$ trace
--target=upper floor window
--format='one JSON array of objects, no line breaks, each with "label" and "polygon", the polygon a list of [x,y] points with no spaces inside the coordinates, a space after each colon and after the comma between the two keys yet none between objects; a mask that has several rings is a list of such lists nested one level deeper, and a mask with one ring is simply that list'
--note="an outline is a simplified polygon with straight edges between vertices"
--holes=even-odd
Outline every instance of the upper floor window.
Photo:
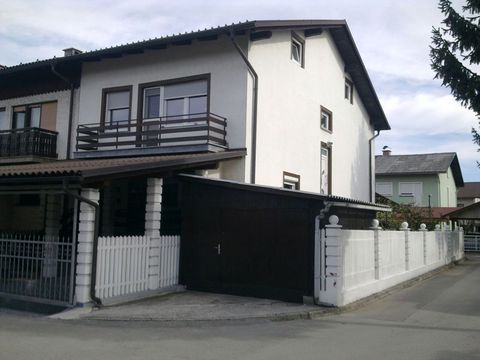
[{"label": "upper floor window", "polygon": [[0,108],[0,130],[7,130],[8,128],[8,126],[6,116],[6,109],[4,108]]},{"label": "upper floor window", "polygon": [[[56,130],[57,110],[57,104],[56,100],[51,102],[41,103],[27,105],[15,106],[12,110],[13,115],[12,120],[12,129],[18,129],[36,127],[54,131]],[[0,127],[2,126],[0,120]]]},{"label": "upper floor window", "polygon": [[393,196],[393,184],[390,182],[377,182],[376,185],[376,192],[381,195],[384,196]]},{"label": "upper floor window", "polygon": [[346,78],[345,80],[344,91],[344,96],[352,105],[353,103],[353,84],[350,80]]},{"label": "upper floor window", "polygon": [[187,115],[191,117],[205,116],[208,110],[208,80],[198,80],[196,81],[184,82],[173,84],[169,84],[144,88],[143,118],[148,119],[164,117],[168,119],[174,119],[180,116],[183,117]]},{"label": "upper floor window", "polygon": [[296,190],[300,190],[300,177],[299,175],[287,172],[283,172],[283,188],[287,189]]},{"label": "upper floor window", "polygon": [[291,59],[302,67],[304,67],[304,46],[305,44],[303,40],[298,36],[293,33],[292,32],[291,45]]},{"label": "upper floor window", "polygon": [[35,127],[40,127],[41,107],[40,105],[28,105],[24,106],[18,106],[13,108],[13,117],[12,128],[16,129]]},{"label": "upper floor window", "polygon": [[323,107],[321,107],[321,114],[320,118],[321,122],[321,128],[328,131],[332,131],[332,122],[333,118],[332,116],[332,112],[327,109]]},{"label": "upper floor window", "polygon": [[107,123],[113,123],[122,121],[126,121],[130,120],[131,102],[131,85],[126,87],[113,88],[109,89],[104,89],[103,94],[104,109],[103,118],[102,122]]}]

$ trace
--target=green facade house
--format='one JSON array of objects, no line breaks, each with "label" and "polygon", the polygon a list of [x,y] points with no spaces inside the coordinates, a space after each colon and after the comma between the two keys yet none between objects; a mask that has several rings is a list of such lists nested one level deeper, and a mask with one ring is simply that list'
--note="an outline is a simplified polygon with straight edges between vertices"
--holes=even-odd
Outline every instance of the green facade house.
[{"label": "green facade house", "polygon": [[391,155],[391,151],[388,147],[384,147],[382,155],[375,156],[376,189],[377,193],[393,201],[403,204],[409,204],[420,207],[457,207],[457,189],[465,185],[456,153],[443,153],[400,155]]}]

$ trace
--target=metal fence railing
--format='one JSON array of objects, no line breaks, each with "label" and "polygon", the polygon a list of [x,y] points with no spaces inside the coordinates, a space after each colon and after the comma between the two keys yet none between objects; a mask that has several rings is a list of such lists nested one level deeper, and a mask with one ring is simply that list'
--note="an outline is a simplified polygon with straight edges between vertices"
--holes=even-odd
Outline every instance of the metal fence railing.
[{"label": "metal fence railing", "polygon": [[475,233],[471,234],[466,234],[464,237],[464,247],[465,251],[476,252],[480,252],[480,233]]},{"label": "metal fence railing", "polygon": [[0,295],[8,297],[22,298],[28,300],[50,304],[65,305],[73,304],[74,286],[74,273],[75,243],[68,238],[51,237],[40,235],[8,234],[0,234]]}]

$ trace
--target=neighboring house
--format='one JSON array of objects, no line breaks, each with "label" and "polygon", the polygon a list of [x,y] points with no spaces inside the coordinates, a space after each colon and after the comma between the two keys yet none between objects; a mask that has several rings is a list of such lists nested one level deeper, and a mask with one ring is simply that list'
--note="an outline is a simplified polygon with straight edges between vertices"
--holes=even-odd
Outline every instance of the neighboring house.
[{"label": "neighboring house", "polygon": [[459,187],[457,194],[457,207],[465,207],[475,203],[480,202],[480,182],[465,182],[463,187]]},{"label": "neighboring house", "polygon": [[382,155],[375,158],[376,192],[385,197],[401,204],[411,204],[420,207],[457,207],[457,188],[462,187],[464,183],[460,167],[456,153],[444,153],[401,155],[391,155],[391,150],[385,147]]},{"label": "neighboring house", "polygon": [[[195,196],[185,199],[183,181],[174,176],[183,173],[223,181],[235,181],[242,190],[264,198],[263,193],[302,198],[293,207],[313,207],[315,213],[327,213],[330,207],[345,208],[342,219],[353,224],[365,226],[379,209],[373,203],[373,153],[375,132],[390,128],[346,22],[333,20],[253,21],[139,42],[84,53],[73,48],[65,49],[65,56],[0,69],[0,163],[0,183],[2,200],[0,204],[0,231],[53,238],[65,237],[74,244],[78,234],[78,250],[75,297],[78,303],[95,298],[95,281],[103,281],[104,272],[95,280],[97,240],[109,236],[147,236],[154,245],[161,234],[182,234],[187,226],[183,211]],[[152,255],[148,267],[148,289],[159,289],[159,255]],[[223,230],[208,251],[216,249],[214,256],[220,256],[227,232]],[[256,204],[267,215],[275,202],[251,201],[242,210]],[[288,222],[278,225],[274,218],[266,216],[267,228],[288,226]],[[49,265],[59,243],[45,249]],[[295,231],[283,232],[287,243],[296,243]],[[203,203],[206,208],[219,206],[215,195]],[[311,293],[310,281],[294,295]],[[265,233],[249,234],[259,244],[265,237]],[[312,269],[307,265],[301,279],[306,279]],[[214,222],[219,224],[224,213],[220,212]],[[244,183],[268,187],[241,187]],[[307,250],[297,262],[306,262]],[[227,203],[237,212],[237,202]],[[269,187],[289,189],[271,192]],[[206,256],[200,249],[194,256]],[[71,249],[69,264],[74,264]],[[308,191],[308,195],[290,190]]]}]

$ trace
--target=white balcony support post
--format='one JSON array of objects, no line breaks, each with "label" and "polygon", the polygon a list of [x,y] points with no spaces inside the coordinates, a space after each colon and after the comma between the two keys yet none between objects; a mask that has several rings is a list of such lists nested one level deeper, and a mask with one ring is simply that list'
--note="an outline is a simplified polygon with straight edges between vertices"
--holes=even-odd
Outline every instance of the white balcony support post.
[{"label": "white balcony support post", "polygon": [[[84,202],[80,202],[80,209],[78,229],[78,242],[77,255],[76,278],[76,285],[75,289],[76,301],[79,304],[86,304],[91,302],[90,294],[90,290],[92,271],[92,260],[95,226],[95,208],[91,205]],[[81,190],[81,196],[97,203],[99,202],[99,189],[87,188]]]},{"label": "white balcony support post", "polygon": [[403,222],[401,225],[401,226],[400,230],[404,231],[405,239],[405,269],[406,271],[410,270],[410,250],[409,237],[409,233],[410,229],[408,228],[408,224],[407,222]]},{"label": "white balcony support post", "polygon": [[51,243],[58,241],[60,226],[60,221],[62,213],[62,203],[59,195],[49,194],[51,195],[46,195],[45,222],[45,235],[44,239],[45,243],[44,250],[44,259],[42,269],[42,277],[56,277],[57,267],[57,258],[58,246]]},{"label": "white balcony support post", "polygon": [[379,231],[383,228],[379,227],[379,221],[375,218],[372,222],[372,226],[369,228],[374,231],[374,253],[375,279],[378,280],[381,278],[380,270],[381,266],[380,250],[379,241]]},{"label": "white balcony support post", "polygon": [[148,286],[149,290],[155,290],[159,288],[160,274],[160,226],[161,214],[162,194],[163,178],[148,178],[147,183],[146,214],[145,212],[145,236],[148,236],[150,240],[149,253],[149,273]]}]

